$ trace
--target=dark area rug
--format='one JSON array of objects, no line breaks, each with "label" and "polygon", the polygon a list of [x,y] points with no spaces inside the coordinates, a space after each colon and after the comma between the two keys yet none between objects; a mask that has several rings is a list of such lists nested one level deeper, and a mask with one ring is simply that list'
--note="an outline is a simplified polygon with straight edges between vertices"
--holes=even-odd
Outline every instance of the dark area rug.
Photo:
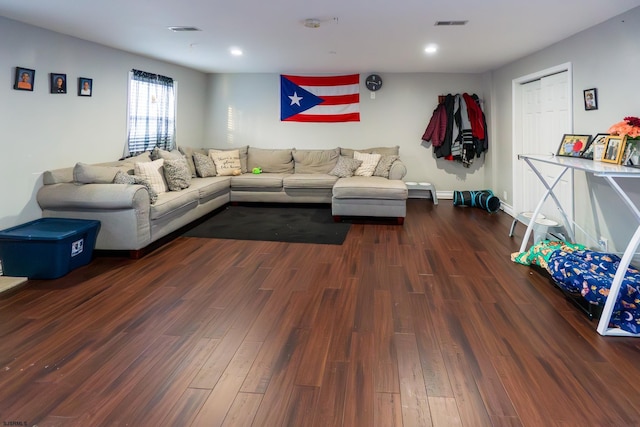
[{"label": "dark area rug", "polygon": [[224,239],[274,241],[296,243],[309,243],[342,245],[350,228],[350,223],[335,223],[332,218],[330,205],[294,205],[286,204],[272,205],[258,204],[256,205],[229,205],[219,212],[184,233],[185,237],[217,238]]}]

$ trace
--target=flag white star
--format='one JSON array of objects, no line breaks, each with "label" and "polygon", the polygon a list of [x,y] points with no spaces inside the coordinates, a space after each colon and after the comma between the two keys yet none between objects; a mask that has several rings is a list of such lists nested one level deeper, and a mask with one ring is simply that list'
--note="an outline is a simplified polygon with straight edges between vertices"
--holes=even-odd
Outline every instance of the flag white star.
[{"label": "flag white star", "polygon": [[288,96],[291,100],[291,104],[289,105],[293,105],[295,104],[299,106],[300,106],[300,100],[301,100],[304,98],[297,95],[297,92],[294,92],[293,96]]}]

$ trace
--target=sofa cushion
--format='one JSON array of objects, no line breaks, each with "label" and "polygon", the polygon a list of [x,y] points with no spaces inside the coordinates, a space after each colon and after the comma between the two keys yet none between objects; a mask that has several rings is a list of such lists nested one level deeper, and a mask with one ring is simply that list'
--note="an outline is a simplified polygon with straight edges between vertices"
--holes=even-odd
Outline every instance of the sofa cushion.
[{"label": "sofa cushion", "polygon": [[148,181],[136,175],[130,175],[122,171],[118,171],[115,176],[113,182],[115,184],[133,184],[142,185],[146,187],[149,194],[150,204],[155,204],[156,200],[157,202],[158,195],[151,185]]},{"label": "sofa cushion", "polygon": [[302,150],[292,149],[292,156],[294,160],[294,167],[295,173],[308,174],[312,173],[327,174],[334,168],[337,163],[339,155],[339,148],[328,150]]},{"label": "sofa cushion", "polygon": [[195,208],[198,203],[198,191],[194,189],[186,189],[188,190],[177,192],[167,192],[160,194],[155,204],[150,207],[150,219],[155,220],[170,215],[175,212],[181,212],[187,207]]},{"label": "sofa cushion", "polygon": [[340,148],[341,155],[353,158],[354,151],[358,151],[364,153],[372,153],[384,155],[399,155],[399,146],[393,146],[391,147],[377,147],[361,149]]},{"label": "sofa cushion", "polygon": [[248,152],[248,170],[252,170],[257,167],[261,168],[263,173],[293,173],[294,169],[293,157],[291,149],[265,149],[249,147]]},{"label": "sofa cushion", "polygon": [[149,182],[154,190],[159,194],[161,194],[168,191],[168,187],[163,174],[163,169],[164,159],[159,159],[154,161],[135,163],[134,168],[135,174],[141,177]]},{"label": "sofa cushion", "polygon": [[142,153],[141,154],[123,159],[122,162],[130,163],[151,162],[150,153],[149,151],[146,151]]},{"label": "sofa cushion", "polygon": [[383,155],[379,161],[373,174],[373,176],[381,176],[379,177],[389,178],[389,172],[394,162],[400,158],[396,155]]},{"label": "sofa cushion", "polygon": [[354,175],[353,174],[362,163],[362,161],[347,157],[343,156],[340,156],[335,167],[328,174],[343,178],[350,177]]},{"label": "sofa cushion", "polygon": [[181,158],[170,160],[165,158],[163,167],[164,171],[164,176],[170,191],[179,191],[189,187],[191,180],[191,174],[186,160],[182,154],[180,154]]},{"label": "sofa cushion", "polygon": [[189,188],[194,189],[198,191],[198,197],[200,204],[201,204],[209,200],[214,196],[220,194],[228,193],[229,191],[231,177],[225,176],[223,177],[210,177],[193,179]]},{"label": "sofa cushion", "polygon": [[381,154],[376,154],[362,153],[358,151],[354,151],[354,160],[361,160],[362,164],[358,167],[354,173],[355,176],[372,176],[379,161],[381,157]]},{"label": "sofa cushion", "polygon": [[116,174],[120,169],[113,166],[101,166],[91,165],[79,162],[75,166],[73,170],[73,178],[74,182],[83,184],[96,183],[112,183]]},{"label": "sofa cushion", "polygon": [[322,173],[296,173],[291,175],[286,175],[283,179],[283,187],[286,189],[302,189],[307,188],[311,189],[326,188],[331,189],[338,179],[336,176]]},{"label": "sofa cushion", "polygon": [[258,188],[267,189],[282,189],[284,174],[268,173],[264,173],[260,174],[244,174],[231,177],[231,189],[247,189],[249,188],[254,189]]},{"label": "sofa cushion", "polygon": [[385,178],[372,176],[373,177],[351,177],[338,180],[333,187],[333,197],[339,199],[379,199],[402,200],[407,199],[408,191],[404,182],[399,180],[390,180]]},{"label": "sofa cushion", "polygon": [[193,147],[179,147],[178,149],[185,157],[189,166],[190,172],[191,170],[192,177],[198,176],[197,169],[194,160],[194,153],[198,153],[205,156],[208,154],[208,150],[192,148]]},{"label": "sofa cushion", "polygon": [[217,173],[213,159],[206,154],[203,154],[199,152],[194,152],[192,156],[197,173],[197,176],[202,177],[209,177],[216,176]]},{"label": "sofa cushion", "polygon": [[213,159],[216,169],[216,176],[226,176],[239,175],[241,172],[241,164],[238,150],[233,150],[223,151],[211,149],[209,152],[209,156]]}]

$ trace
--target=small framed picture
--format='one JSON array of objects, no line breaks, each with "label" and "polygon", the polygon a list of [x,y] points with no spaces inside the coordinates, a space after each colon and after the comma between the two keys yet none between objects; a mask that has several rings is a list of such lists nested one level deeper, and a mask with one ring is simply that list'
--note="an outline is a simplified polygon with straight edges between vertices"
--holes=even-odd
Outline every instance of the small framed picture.
[{"label": "small framed picture", "polygon": [[591,135],[584,135],[564,134],[557,153],[558,156],[575,157],[581,157],[584,151],[588,149],[591,141]]},{"label": "small framed picture", "polygon": [[92,79],[83,77],[79,77],[78,80],[78,96],[92,96]]},{"label": "small framed picture", "polygon": [[15,72],[14,89],[17,90],[33,91],[35,79],[35,70],[21,67],[16,67]]},{"label": "small framed picture", "polygon": [[640,139],[628,139],[627,137],[624,147],[621,162],[622,165],[631,167],[640,168]]},{"label": "small framed picture", "polygon": [[[582,157],[587,159],[591,159],[600,161],[602,157],[602,154],[604,150],[604,146],[606,142],[606,137],[610,135],[607,133],[600,133],[592,138],[591,142],[585,151],[583,152]],[[599,157],[596,156],[596,150],[599,154]]]},{"label": "small framed picture", "polygon": [[55,94],[67,94],[67,81],[66,74],[50,73],[50,93]]},{"label": "small framed picture", "polygon": [[590,88],[592,89],[588,89],[584,90],[584,102],[585,110],[596,110],[598,109],[597,98],[597,89],[595,88]]},{"label": "small framed picture", "polygon": [[620,164],[621,160],[626,137],[625,136],[611,135],[606,138],[606,143],[602,161],[609,163]]}]

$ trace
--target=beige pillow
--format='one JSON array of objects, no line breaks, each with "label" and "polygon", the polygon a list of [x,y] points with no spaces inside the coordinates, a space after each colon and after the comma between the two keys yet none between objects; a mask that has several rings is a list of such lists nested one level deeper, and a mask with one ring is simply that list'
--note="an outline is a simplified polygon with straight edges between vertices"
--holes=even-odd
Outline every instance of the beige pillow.
[{"label": "beige pillow", "polygon": [[354,153],[354,160],[361,160],[362,164],[358,167],[354,173],[354,176],[365,176],[369,177],[372,176],[381,157],[381,154],[373,154],[363,153],[356,151]]},{"label": "beige pillow", "polygon": [[136,175],[148,181],[152,188],[159,194],[164,193],[168,191],[168,187],[164,177],[163,169],[164,159],[159,159],[154,161],[148,162],[135,163],[134,167],[135,175]]},{"label": "beige pillow", "polygon": [[209,150],[209,154],[215,165],[217,173],[217,176],[226,176],[239,175],[241,173],[241,167],[239,151],[237,150],[220,151],[211,149]]},{"label": "beige pillow", "polygon": [[116,167],[100,166],[91,165],[79,162],[75,166],[73,170],[73,177],[75,182],[84,184],[93,183],[112,183],[116,174],[120,169]]}]

